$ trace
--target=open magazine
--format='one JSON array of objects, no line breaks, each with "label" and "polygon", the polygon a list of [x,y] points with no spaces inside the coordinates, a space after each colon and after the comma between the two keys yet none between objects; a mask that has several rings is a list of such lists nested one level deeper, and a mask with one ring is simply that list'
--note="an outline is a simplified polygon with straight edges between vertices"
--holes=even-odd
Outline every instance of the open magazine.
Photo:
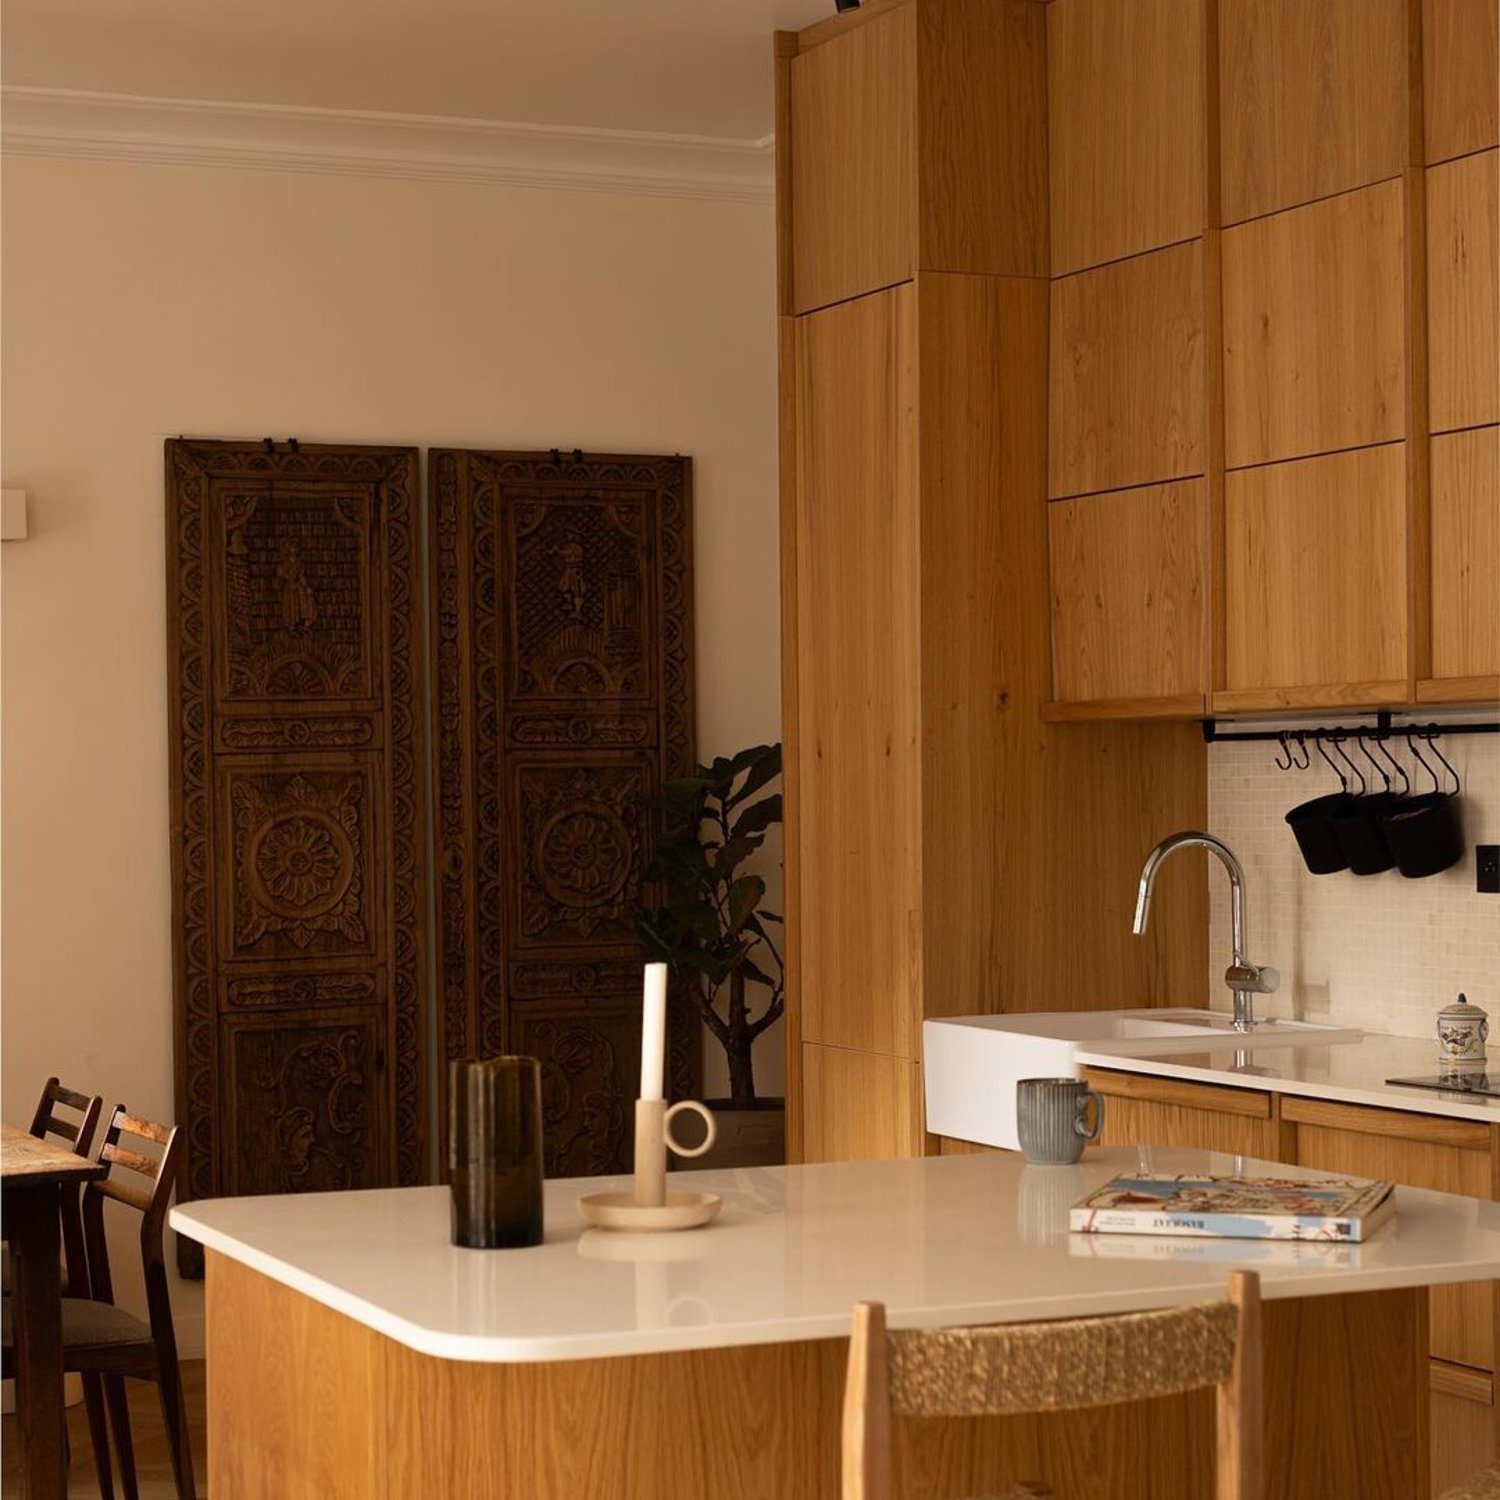
[{"label": "open magazine", "polygon": [[1395,1212],[1395,1186],[1393,1182],[1352,1179],[1295,1180],[1274,1178],[1218,1177],[1138,1173],[1116,1177],[1078,1202],[1070,1211],[1070,1229],[1074,1232],[1360,1242]]}]

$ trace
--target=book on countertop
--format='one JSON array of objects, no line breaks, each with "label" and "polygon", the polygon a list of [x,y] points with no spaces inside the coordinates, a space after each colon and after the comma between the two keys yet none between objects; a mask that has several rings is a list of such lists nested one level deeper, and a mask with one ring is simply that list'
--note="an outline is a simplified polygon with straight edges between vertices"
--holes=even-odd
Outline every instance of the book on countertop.
[{"label": "book on countertop", "polygon": [[1354,1244],[1364,1240],[1395,1211],[1395,1183],[1345,1178],[1298,1180],[1262,1177],[1216,1177],[1143,1173],[1120,1175],[1090,1193],[1070,1209],[1070,1229],[1075,1232],[1326,1241]]}]

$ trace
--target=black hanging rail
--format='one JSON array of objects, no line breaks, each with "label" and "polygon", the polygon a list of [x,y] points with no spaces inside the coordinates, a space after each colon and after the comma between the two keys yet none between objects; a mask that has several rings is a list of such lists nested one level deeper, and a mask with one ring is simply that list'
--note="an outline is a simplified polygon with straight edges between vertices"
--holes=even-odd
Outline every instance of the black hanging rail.
[{"label": "black hanging rail", "polygon": [[[1500,722],[1438,722],[1422,720],[1394,724],[1395,712],[1381,709],[1375,715],[1375,723],[1361,726],[1323,726],[1307,728],[1221,731],[1213,717],[1202,720],[1202,731],[1205,742],[1250,741],[1278,743],[1285,739],[1350,740],[1360,737],[1382,739],[1393,735],[1436,736],[1500,733]],[[1403,713],[1403,720],[1413,716]]]}]

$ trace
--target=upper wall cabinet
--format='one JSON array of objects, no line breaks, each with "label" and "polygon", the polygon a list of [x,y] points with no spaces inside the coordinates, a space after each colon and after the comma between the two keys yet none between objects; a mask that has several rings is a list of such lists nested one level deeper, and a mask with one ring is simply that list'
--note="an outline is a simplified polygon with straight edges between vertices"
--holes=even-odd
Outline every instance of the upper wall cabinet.
[{"label": "upper wall cabinet", "polygon": [[1494,0],[1423,0],[1424,113],[1426,161],[1435,163],[1500,144],[1500,68],[1497,64],[1500,11]]},{"label": "upper wall cabinet", "polygon": [[1402,181],[1393,181],[1225,230],[1223,241],[1225,463],[1235,467],[1389,441],[1405,435],[1405,313]]},{"label": "upper wall cabinet", "polygon": [[1054,704],[1111,703],[1118,712],[1132,706],[1141,715],[1202,713],[1207,675],[1207,575],[1209,530],[1206,482],[1195,478],[1172,484],[1058,501],[1048,505],[1053,622]]},{"label": "upper wall cabinet", "polygon": [[1202,244],[1195,241],[1052,281],[1051,298],[1049,493],[1054,498],[1159,482],[1205,472],[1204,335]]},{"label": "upper wall cabinet", "polygon": [[1226,685],[1213,701],[1220,711],[1403,701],[1408,670],[1405,469],[1404,445],[1392,445],[1231,473],[1225,483],[1225,591]]},{"label": "upper wall cabinet", "polygon": [[1204,0],[1065,0],[1047,7],[1048,37],[1052,273],[1061,275],[1199,236],[1204,226]]},{"label": "upper wall cabinet", "polygon": [[1434,436],[1431,449],[1431,677],[1417,684],[1417,698],[1438,701],[1494,698],[1500,677],[1500,590],[1496,584],[1496,565],[1500,555],[1500,426]]},{"label": "upper wall cabinet", "polygon": [[910,279],[921,268],[1041,277],[1047,273],[1046,9],[1043,5],[973,0],[916,1],[873,13],[860,24],[808,28],[790,65],[789,144],[782,199],[791,217],[789,284],[783,286],[783,310],[802,313]]},{"label": "upper wall cabinet", "polygon": [[1431,431],[1439,432],[1500,422],[1500,210],[1500,151],[1490,150],[1427,170],[1429,413]]},{"label": "upper wall cabinet", "polygon": [[1235,223],[1399,175],[1407,165],[1408,37],[1405,0],[1221,0],[1219,52],[1223,223]]}]

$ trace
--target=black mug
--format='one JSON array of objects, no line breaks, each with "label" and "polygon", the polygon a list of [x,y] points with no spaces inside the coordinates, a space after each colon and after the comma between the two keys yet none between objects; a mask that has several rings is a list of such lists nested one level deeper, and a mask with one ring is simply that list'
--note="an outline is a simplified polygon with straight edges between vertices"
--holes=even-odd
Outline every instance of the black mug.
[{"label": "black mug", "polygon": [[1400,810],[1411,799],[1389,790],[1354,797],[1349,805],[1332,811],[1328,818],[1348,869],[1357,876],[1373,875],[1390,869],[1396,864],[1396,857],[1384,830],[1383,820]]},{"label": "black mug", "polygon": [[472,1248],[514,1248],[539,1244],[543,1237],[543,1190],[540,1064],[534,1057],[506,1056],[491,1059],[455,1061],[450,1066],[448,1156],[452,1202],[452,1242]]},{"label": "black mug", "polygon": [[1434,791],[1401,800],[1401,804],[1382,819],[1382,830],[1391,848],[1396,866],[1406,878],[1421,878],[1439,873],[1458,863],[1463,858],[1464,848],[1457,792]]},{"label": "black mug", "polygon": [[1292,808],[1283,817],[1291,829],[1308,870],[1314,874],[1328,874],[1348,869],[1348,857],[1339,839],[1334,821],[1334,817],[1349,814],[1360,800],[1346,790],[1317,797]]}]

